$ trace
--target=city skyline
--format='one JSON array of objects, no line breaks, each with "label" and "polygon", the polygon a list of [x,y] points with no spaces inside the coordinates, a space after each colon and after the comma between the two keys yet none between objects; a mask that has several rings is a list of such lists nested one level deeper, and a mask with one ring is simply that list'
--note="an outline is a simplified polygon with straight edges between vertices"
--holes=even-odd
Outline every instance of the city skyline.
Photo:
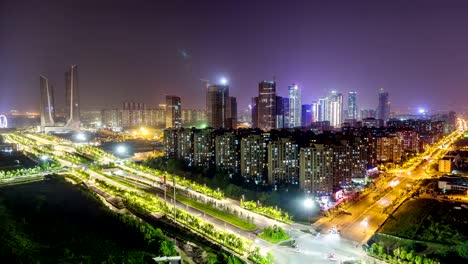
[{"label": "city skyline", "polygon": [[[357,91],[361,109],[376,108],[375,94],[382,87],[391,94],[392,110],[418,109],[466,111],[461,100],[465,95],[464,54],[456,52],[468,43],[463,25],[468,18],[464,15],[468,4],[456,1],[443,5],[424,1],[424,15],[416,2],[409,5],[394,2],[376,6],[366,1],[340,6],[321,5],[320,10],[306,16],[304,11],[317,9],[315,3],[288,5],[284,11],[282,5],[274,2],[270,5],[248,5],[244,3],[225,5],[209,2],[201,4],[182,2],[158,5],[143,1],[136,6],[115,0],[111,8],[106,8],[105,1],[92,6],[86,0],[72,5],[58,1],[49,1],[41,6],[23,5],[15,1],[3,1],[0,15],[2,19],[1,36],[6,40],[0,44],[0,57],[5,58],[0,65],[0,86],[2,93],[0,113],[14,109],[25,111],[38,111],[36,80],[43,73],[51,80],[60,80],[61,66],[74,63],[80,66],[80,85],[81,109],[97,110],[115,107],[125,100],[141,101],[151,106],[164,102],[164,96],[171,94],[179,95],[187,108],[203,108],[205,96],[200,93],[205,85],[200,79],[209,79],[213,84],[223,77],[228,78],[232,96],[236,96],[240,109],[246,109],[259,81],[276,77],[278,95],[286,96],[288,83],[298,83],[303,89],[303,103],[311,103],[332,89],[345,94],[349,91]],[[287,20],[265,21],[255,15],[265,8],[275,14],[290,10]],[[217,25],[210,25],[207,13],[226,18]],[[438,94],[446,92],[448,86],[450,94],[460,95],[450,99],[441,98]],[[60,83],[53,81],[59,99],[63,96]],[[440,35],[445,41],[433,43],[425,41],[429,36],[433,39]],[[71,28],[69,38],[60,37],[66,28]],[[291,45],[281,39],[295,39],[298,45]],[[34,32],[42,33],[40,40],[32,39]],[[279,39],[265,45],[264,38]],[[214,42],[200,42],[212,36]],[[237,17],[247,17],[237,25]],[[98,26],[90,26],[88,20],[95,21]],[[332,24],[327,16],[336,17]],[[95,45],[88,43],[90,34]],[[345,33],[355,28],[355,34]],[[439,63],[427,64],[428,59]],[[128,35],[123,38],[122,27]],[[188,24],[189,19],[196,22],[192,25]],[[298,22],[306,26],[297,28]],[[58,103],[57,109],[65,107]]]}]

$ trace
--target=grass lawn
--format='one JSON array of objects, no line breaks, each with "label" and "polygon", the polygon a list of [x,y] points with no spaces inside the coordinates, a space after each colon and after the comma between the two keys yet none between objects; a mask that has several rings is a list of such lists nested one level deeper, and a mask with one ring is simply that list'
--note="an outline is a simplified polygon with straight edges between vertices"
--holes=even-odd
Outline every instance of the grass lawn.
[{"label": "grass lawn", "polygon": [[448,202],[442,202],[432,199],[416,199],[408,201],[404,204],[389,218],[378,232],[399,237],[431,242],[449,244],[455,244],[466,241],[468,237],[468,232],[466,228],[468,221],[468,210],[460,207],[460,203]]},{"label": "grass lawn", "polygon": [[261,233],[257,236],[260,238],[270,243],[274,244],[278,243],[282,241],[288,240],[290,237],[288,235],[282,236],[284,237],[276,238],[270,237],[264,234],[265,233]]},{"label": "grass lawn", "polygon": [[415,200],[411,200],[405,203],[391,216],[388,219],[382,227],[378,232],[395,236],[407,238],[413,238],[421,224],[431,210],[435,203],[435,201],[431,199],[417,199]]},{"label": "grass lawn", "polygon": [[[160,254],[158,243],[164,240],[157,240],[153,243],[145,241],[145,235],[140,231],[140,227],[125,222],[101,203],[99,199],[86,190],[62,180],[50,179],[45,181],[5,187],[0,187],[0,246],[0,259],[5,260],[1,263],[154,263],[151,258]],[[163,236],[160,230],[156,231]]]},{"label": "grass lawn", "polygon": [[195,201],[180,195],[178,195],[176,199],[181,202],[204,212],[222,220],[248,231],[256,229],[256,225],[227,212],[220,210],[214,208],[206,205],[200,202]]}]

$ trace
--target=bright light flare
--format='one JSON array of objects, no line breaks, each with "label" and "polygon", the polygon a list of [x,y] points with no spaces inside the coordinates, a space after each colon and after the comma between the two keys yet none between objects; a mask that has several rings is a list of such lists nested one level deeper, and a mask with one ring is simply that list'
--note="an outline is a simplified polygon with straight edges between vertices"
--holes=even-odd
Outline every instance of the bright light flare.
[{"label": "bright light flare", "polygon": [[86,141],[87,139],[86,135],[83,133],[81,132],[76,135],[76,139],[80,141]]},{"label": "bright light flare", "polygon": [[48,156],[44,155],[43,155],[39,158],[43,161],[46,161],[50,158]]},{"label": "bright light flare", "polygon": [[387,198],[383,198],[381,199],[380,199],[378,203],[380,203],[378,204],[384,207],[387,207],[390,203],[388,199]]},{"label": "bright light flare", "polygon": [[304,207],[308,208],[312,208],[314,205],[314,201],[310,198],[308,198],[304,200]]},{"label": "bright light flare", "polygon": [[225,77],[223,77],[220,79],[220,83],[223,85],[227,85],[228,81]]},{"label": "bright light flare", "polygon": [[127,148],[125,146],[121,145],[119,146],[118,146],[116,150],[118,152],[116,153],[123,154],[127,152]]},{"label": "bright light flare", "polygon": [[367,228],[369,224],[368,219],[368,217],[364,218],[360,223],[360,224],[363,228]]},{"label": "bright light flare", "polygon": [[394,180],[390,182],[389,185],[390,187],[394,187],[398,185],[399,184],[399,180]]}]

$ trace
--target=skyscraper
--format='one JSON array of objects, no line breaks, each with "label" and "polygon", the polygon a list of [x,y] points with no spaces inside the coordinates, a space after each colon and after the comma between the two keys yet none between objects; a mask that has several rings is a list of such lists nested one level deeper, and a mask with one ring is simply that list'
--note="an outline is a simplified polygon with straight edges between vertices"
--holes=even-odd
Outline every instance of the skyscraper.
[{"label": "skyscraper", "polygon": [[41,123],[41,127],[52,126],[56,125],[55,124],[55,111],[53,87],[49,84],[49,82],[47,78],[43,76],[40,76],[40,88],[41,98],[40,109],[41,117],[40,119]]},{"label": "skyscraper", "polygon": [[285,100],[283,99],[288,99],[280,96],[276,96],[276,128],[284,128],[285,126],[285,111],[284,104]]},{"label": "skyscraper", "polygon": [[325,116],[326,116],[327,108],[327,99],[326,97],[324,98],[320,98],[318,102],[317,110],[317,114],[318,120],[316,121],[326,121]]},{"label": "skyscraper", "polygon": [[66,92],[66,122],[65,126],[68,128],[79,129],[80,125],[80,112],[79,103],[78,80],[78,69],[76,65],[71,65],[65,73],[65,78],[66,84],[65,82]]},{"label": "skyscraper", "polygon": [[325,110],[325,121],[330,121],[330,125],[334,127],[340,127],[343,121],[343,97],[341,93],[337,93],[336,91],[332,91],[327,98],[325,104],[326,105]]},{"label": "skyscraper", "polygon": [[384,90],[382,87],[379,92],[379,97],[377,111],[377,119],[380,119],[384,121],[384,122],[388,121],[390,112],[390,107],[389,96],[388,92],[384,92]]},{"label": "skyscraper", "polygon": [[181,115],[181,98],[177,96],[167,95],[166,98],[166,128],[179,128],[182,126]]},{"label": "skyscraper", "polygon": [[236,97],[229,97],[229,87],[226,85],[211,85],[207,87],[206,99],[207,119],[209,127],[218,128],[229,128],[236,127],[237,117],[237,106]]},{"label": "skyscraper", "polygon": [[312,102],[312,122],[316,122],[319,121],[319,103],[317,102]]},{"label": "skyscraper", "polygon": [[302,106],[302,113],[301,122],[302,120],[301,126],[304,127],[310,126],[313,121],[313,105],[311,104],[305,104],[303,105]]},{"label": "skyscraper", "polygon": [[276,128],[276,83],[273,81],[262,81],[259,84],[258,92],[259,90],[258,102],[256,111],[258,116],[257,118],[258,122],[257,127],[265,131]]},{"label": "skyscraper", "polygon": [[290,128],[299,127],[302,125],[301,122],[301,109],[302,105],[301,100],[301,89],[295,84],[291,84],[293,85],[288,86],[289,100],[289,123],[288,127]]},{"label": "skyscraper", "polygon": [[348,95],[348,114],[347,118],[350,119],[358,119],[358,115],[357,98],[357,93],[355,92],[349,92]]},{"label": "skyscraper", "polygon": [[237,103],[236,97],[229,96],[226,108],[226,117],[225,128],[237,129]]}]

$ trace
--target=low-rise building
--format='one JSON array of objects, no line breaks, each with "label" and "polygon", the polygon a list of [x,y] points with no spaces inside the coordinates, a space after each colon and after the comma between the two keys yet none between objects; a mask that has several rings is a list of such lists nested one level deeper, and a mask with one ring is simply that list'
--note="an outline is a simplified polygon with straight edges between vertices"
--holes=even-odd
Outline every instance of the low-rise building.
[{"label": "low-rise building", "polygon": [[447,191],[468,191],[468,178],[466,177],[457,176],[453,175],[447,175],[440,178],[439,177],[438,183],[438,187],[440,190]]},{"label": "low-rise building", "polygon": [[439,167],[438,171],[440,172],[447,173],[451,173],[452,171],[452,161],[448,158],[444,158],[439,160]]}]

